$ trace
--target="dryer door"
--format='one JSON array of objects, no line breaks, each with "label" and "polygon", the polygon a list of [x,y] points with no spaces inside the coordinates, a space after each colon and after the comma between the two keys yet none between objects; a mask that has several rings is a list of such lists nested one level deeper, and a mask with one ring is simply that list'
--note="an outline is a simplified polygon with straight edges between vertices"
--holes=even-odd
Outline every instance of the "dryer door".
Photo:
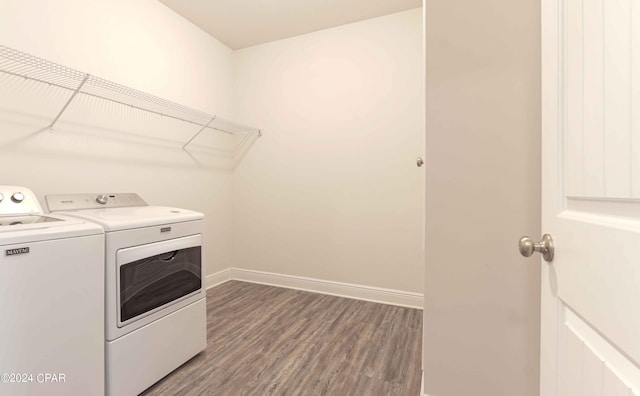
[{"label": "dryer door", "polygon": [[171,305],[188,297],[193,294],[198,294],[202,288],[202,253],[201,249],[202,239],[200,234],[186,237],[128,248],[118,250],[116,257],[117,266],[118,308],[118,327],[123,327],[128,324],[160,310],[167,309]]}]

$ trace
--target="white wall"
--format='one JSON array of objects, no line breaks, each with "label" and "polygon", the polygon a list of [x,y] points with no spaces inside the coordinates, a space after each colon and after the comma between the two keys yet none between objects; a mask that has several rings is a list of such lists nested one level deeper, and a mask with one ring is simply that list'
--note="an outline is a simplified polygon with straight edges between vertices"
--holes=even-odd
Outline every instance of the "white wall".
[{"label": "white wall", "polygon": [[227,158],[214,149],[220,144],[211,133],[198,139],[190,156],[179,148],[198,128],[84,98],[76,99],[51,134],[43,130],[64,103],[70,93],[0,75],[0,184],[28,185],[42,198],[45,194],[75,192],[137,192],[150,203],[183,207],[204,212],[207,217],[207,274],[237,267],[422,293],[421,210],[422,171],[413,163],[422,150],[421,15],[417,9],[234,52],[154,0],[59,0],[51,3],[37,0],[0,0],[0,44],[4,45],[198,109],[259,126],[266,134],[249,149],[232,176]]},{"label": "white wall", "polygon": [[[231,171],[210,152],[194,150],[193,157],[181,151],[181,146],[197,128],[161,120],[116,106],[84,99],[74,102],[53,133],[37,131],[46,126],[65,101],[68,93],[0,75],[0,184],[24,185],[34,190],[40,198],[49,193],[90,192],[137,192],[151,204],[179,206],[206,213],[207,272],[212,273],[231,266]],[[232,113],[233,64],[232,51],[158,2],[149,0],[0,0],[0,43],[7,46],[205,111],[227,117]],[[211,136],[207,136],[201,141],[207,143]]]},{"label": "white wall", "polygon": [[236,51],[235,110],[248,122],[264,129],[265,135],[257,141],[234,171],[234,263],[236,267],[421,293],[423,289],[422,231],[423,168],[416,168],[415,158],[423,153],[423,78],[421,8],[407,11]]},{"label": "white wall", "polygon": [[540,236],[540,2],[536,0],[495,0],[478,2],[462,0],[428,0],[426,4],[427,91],[426,218],[426,252],[424,330],[424,393],[434,396],[472,395],[477,396],[538,396],[539,367],[540,261],[522,258],[518,253],[517,242],[521,235]]}]

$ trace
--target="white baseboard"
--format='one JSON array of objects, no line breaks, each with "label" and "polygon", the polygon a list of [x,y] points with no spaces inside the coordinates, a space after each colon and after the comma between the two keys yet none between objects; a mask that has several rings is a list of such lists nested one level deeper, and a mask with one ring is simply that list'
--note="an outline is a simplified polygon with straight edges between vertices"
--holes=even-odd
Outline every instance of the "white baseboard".
[{"label": "white baseboard", "polygon": [[424,387],[424,371],[422,371],[421,388],[420,395],[423,396],[431,396],[425,392]]},{"label": "white baseboard", "polygon": [[422,372],[421,385],[420,396],[431,396],[427,394],[426,394],[424,390],[424,372]]},{"label": "white baseboard", "polygon": [[236,268],[229,268],[206,277],[207,289],[230,280],[236,280],[301,290],[330,295],[412,308],[423,309],[423,294],[369,286],[338,282],[281,274]]},{"label": "white baseboard", "polygon": [[205,279],[205,285],[207,289],[214,287],[221,284],[233,279],[231,273],[233,268],[228,268],[223,270],[207,276]]}]

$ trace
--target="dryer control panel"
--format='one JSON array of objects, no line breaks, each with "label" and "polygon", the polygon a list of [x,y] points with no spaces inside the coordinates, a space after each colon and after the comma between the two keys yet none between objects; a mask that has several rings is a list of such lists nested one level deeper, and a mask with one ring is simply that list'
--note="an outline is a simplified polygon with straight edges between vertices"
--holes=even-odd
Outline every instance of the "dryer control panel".
[{"label": "dryer control panel", "polygon": [[124,207],[147,206],[147,203],[136,193],[85,193],[81,194],[57,194],[47,195],[45,198],[48,209],[51,212],[67,210],[66,211],[89,209],[111,208]]},{"label": "dryer control panel", "polygon": [[0,216],[13,215],[42,214],[43,212],[35,194],[28,188],[21,186],[0,186]]}]

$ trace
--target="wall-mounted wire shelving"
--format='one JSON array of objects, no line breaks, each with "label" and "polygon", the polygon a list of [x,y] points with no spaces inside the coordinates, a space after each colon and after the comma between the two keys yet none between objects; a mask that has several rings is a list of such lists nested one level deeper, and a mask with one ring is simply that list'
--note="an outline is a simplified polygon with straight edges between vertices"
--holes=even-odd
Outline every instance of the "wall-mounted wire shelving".
[{"label": "wall-mounted wire shelving", "polygon": [[104,100],[192,124],[198,128],[193,135],[181,148],[186,149],[201,133],[208,130],[221,132],[233,135],[254,133],[261,137],[262,130],[226,120],[216,116],[104,79],[7,47],[0,44],[0,72],[13,76],[61,88],[71,92],[70,96],[46,129],[52,129],[70,105],[78,95],[83,95]]}]

